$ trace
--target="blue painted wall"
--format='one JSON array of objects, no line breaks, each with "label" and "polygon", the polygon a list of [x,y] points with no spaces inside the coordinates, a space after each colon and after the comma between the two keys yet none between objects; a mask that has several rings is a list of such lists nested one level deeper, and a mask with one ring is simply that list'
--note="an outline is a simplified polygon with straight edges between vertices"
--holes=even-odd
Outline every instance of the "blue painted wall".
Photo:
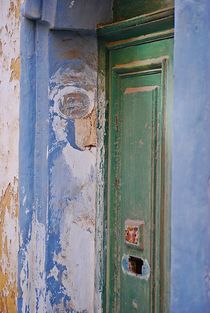
[{"label": "blue painted wall", "polygon": [[[58,108],[66,86],[70,90],[81,88],[89,92],[90,98],[95,100],[97,67],[97,43],[94,31],[97,21],[110,21],[111,3],[105,3],[104,10],[99,10],[96,1],[91,4],[89,14],[84,13],[80,19],[81,9],[77,1],[37,1],[27,0],[23,12],[27,18],[23,18],[21,32],[21,96],[20,119],[20,211],[19,219],[20,233],[19,268],[19,289],[18,308],[19,312],[93,312],[95,209],[96,156],[94,147],[81,147],[77,136],[84,136],[84,125],[77,120],[61,115]],[[208,313],[210,309],[210,251],[209,246],[210,228],[210,134],[210,90],[207,79],[210,75],[210,24],[209,20],[210,4],[208,0],[176,0],[175,59],[175,97],[173,120],[172,220],[171,291],[171,313]],[[66,31],[50,30],[54,27],[60,29],[74,28],[78,31]]]},{"label": "blue painted wall", "polygon": [[49,23],[51,29],[55,29],[68,30],[72,29],[73,30],[95,30],[97,24],[102,23],[106,23],[111,22],[112,18],[112,0],[61,0],[25,0],[22,9],[24,16],[30,19],[43,21]]},{"label": "blue painted wall", "polygon": [[210,68],[210,21],[209,17],[210,9],[210,0],[176,0],[175,7],[175,62],[174,66],[175,78],[175,88],[174,92],[175,98],[173,117],[173,138],[172,201],[172,258],[171,269],[172,273],[171,282],[171,313],[210,313],[210,186],[210,90],[209,86]]},{"label": "blue painted wall", "polygon": [[[47,1],[27,1],[22,9],[23,14],[21,32],[21,69],[20,140],[20,208],[19,223],[20,231],[19,271],[18,280],[19,293],[18,300],[18,312],[24,313],[35,312],[39,313],[50,312],[78,312],[82,313],[93,312],[94,302],[95,213],[96,165],[96,143],[94,138],[95,126],[94,122],[96,99],[97,75],[97,41],[95,33],[96,22],[103,10],[96,10],[95,18],[77,19],[76,31],[52,30],[53,25],[58,23],[61,28],[73,28],[69,23],[75,1],[68,1],[48,3]],[[71,93],[83,92],[87,101],[85,114],[79,108],[73,109],[74,117],[63,114],[59,108],[61,101],[69,113],[72,109],[65,99]],[[77,5],[77,13],[82,11]],[[81,32],[80,28],[86,29]]]},{"label": "blue painted wall", "polygon": [[48,131],[49,127],[48,114],[48,34],[48,27],[29,20],[22,17],[21,30],[21,73],[20,122],[20,152],[19,174],[20,180],[19,184],[20,194],[19,199],[20,203],[19,218],[20,242],[19,258],[18,297],[18,312],[40,312],[45,310],[46,292],[46,272],[45,267],[46,255],[47,217],[48,207],[47,203],[48,185],[48,163],[46,158],[48,143]]},{"label": "blue painted wall", "polygon": [[[97,48],[95,35],[70,32],[66,31],[54,31],[49,33],[49,133],[48,162],[49,192],[47,256],[46,272],[47,282],[47,292],[50,303],[49,308],[58,308],[67,312],[91,312],[93,308],[94,273],[94,225],[95,197],[94,193],[95,183],[95,146],[87,150],[78,146],[76,140],[77,132],[75,128],[76,121],[61,114],[58,107],[63,94],[76,90],[88,89],[94,96],[96,89]],[[93,96],[93,106],[96,97]]]}]

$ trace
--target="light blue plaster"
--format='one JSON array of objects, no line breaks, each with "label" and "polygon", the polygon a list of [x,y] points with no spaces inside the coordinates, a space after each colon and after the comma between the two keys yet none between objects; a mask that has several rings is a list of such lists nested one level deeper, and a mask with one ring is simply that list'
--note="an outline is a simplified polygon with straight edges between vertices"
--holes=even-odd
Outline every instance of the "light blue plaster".
[{"label": "light blue plaster", "polygon": [[29,19],[36,20],[41,18],[42,2],[42,0],[25,0],[21,8],[22,13],[25,17]]},{"label": "light blue plaster", "polygon": [[21,239],[18,258],[18,312],[28,312],[28,308],[23,308],[23,291],[21,288],[21,278],[20,274],[23,268],[24,261],[27,257],[26,253],[26,249],[31,237],[32,218],[34,197],[34,160],[35,138],[35,123],[36,113],[35,105],[36,89],[35,52],[35,27],[34,23],[22,17],[21,24],[21,64],[20,101],[20,130],[19,159],[19,226]]},{"label": "light blue plaster", "polygon": [[112,0],[64,0],[60,1],[54,0],[25,0],[25,1],[22,7],[22,12],[25,17],[35,20],[39,20],[43,23],[48,23],[52,29],[69,30],[88,30],[94,31],[98,23],[106,23],[111,22],[112,18]]},{"label": "light blue plaster", "polygon": [[[82,150],[76,145],[74,120],[60,116],[59,112],[55,110],[55,99],[50,97],[52,90],[57,92],[71,80],[71,84],[77,87],[93,89],[93,95],[96,89],[97,53],[96,36],[85,33],[76,33],[69,31],[50,31],[50,23],[43,23],[42,17],[38,15],[38,7],[42,13],[45,0],[42,4],[33,7],[36,12],[32,17],[25,13],[26,16],[38,20],[34,22],[22,17],[21,30],[21,92],[20,115],[20,212],[19,219],[21,243],[19,254],[19,284],[18,313],[63,312],[78,312],[74,307],[79,307],[81,312],[87,312],[87,307],[93,305],[93,298],[86,297],[87,301],[76,302],[73,287],[76,283],[78,287],[84,271],[83,285],[76,292],[86,294],[85,289],[94,289],[94,281],[89,283],[89,277],[93,280],[94,275],[93,268],[94,247],[95,173],[95,157],[94,152]],[[82,263],[86,259],[87,267],[81,271],[75,268],[74,253],[70,255],[69,251],[78,251],[74,237],[78,230],[78,245],[82,247],[81,253],[86,256],[81,258]],[[66,82],[51,80],[57,72]],[[30,5],[35,5],[35,2],[25,1],[26,8],[30,11]],[[79,273],[72,282],[69,275],[75,271]],[[57,127],[58,133],[55,132],[56,120],[62,124]],[[64,156],[64,149],[69,149],[70,153]],[[63,132],[63,138],[58,137],[60,132]],[[77,152],[80,159],[81,163],[77,161]],[[75,174],[75,165],[78,169]],[[74,303],[71,301],[74,294]],[[85,161],[87,169],[83,166]],[[78,79],[78,74],[83,76]],[[64,157],[68,158],[68,163]]]},{"label": "light blue plaster", "polygon": [[210,306],[210,208],[209,196],[210,192],[210,141],[209,137],[210,131],[210,90],[209,86],[210,66],[209,60],[210,56],[210,22],[209,18],[210,6],[209,0],[176,0],[175,23],[175,61],[174,65],[175,79],[175,100],[173,114],[173,133],[172,206],[172,234],[171,239],[172,245],[171,276],[171,313],[208,313]]}]

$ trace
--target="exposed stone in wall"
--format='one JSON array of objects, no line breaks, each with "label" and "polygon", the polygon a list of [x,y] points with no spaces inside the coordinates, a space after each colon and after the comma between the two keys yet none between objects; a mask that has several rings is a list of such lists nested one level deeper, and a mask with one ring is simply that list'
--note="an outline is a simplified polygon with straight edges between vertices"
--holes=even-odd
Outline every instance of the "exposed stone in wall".
[{"label": "exposed stone in wall", "polygon": [[95,147],[96,145],[96,112],[94,108],[93,111],[87,116],[81,119],[76,119],[75,122],[75,137],[77,146],[81,148],[82,149],[87,148],[91,149],[91,147]]},{"label": "exposed stone in wall", "polygon": [[15,58],[11,59],[10,72],[11,72],[10,81],[15,80],[19,80],[20,78],[20,59],[19,57],[15,59],[13,59]]},{"label": "exposed stone in wall", "polygon": [[18,152],[19,130],[18,124],[19,112],[19,78],[20,74],[19,53],[19,36],[20,0],[1,0],[0,3],[0,112],[0,183],[0,273],[0,313],[13,313],[17,311],[17,278],[18,256],[18,164]]},{"label": "exposed stone in wall", "polygon": [[12,313],[16,312],[17,282],[17,270],[18,264],[17,262],[18,244],[18,183],[16,177],[12,182],[8,184],[7,188],[1,196],[0,201],[0,313]]}]

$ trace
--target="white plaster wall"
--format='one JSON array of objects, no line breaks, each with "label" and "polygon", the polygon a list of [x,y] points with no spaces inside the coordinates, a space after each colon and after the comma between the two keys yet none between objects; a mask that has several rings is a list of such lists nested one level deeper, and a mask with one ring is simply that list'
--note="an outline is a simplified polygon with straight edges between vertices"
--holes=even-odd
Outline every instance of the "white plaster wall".
[{"label": "white plaster wall", "polygon": [[18,144],[19,136],[18,132],[19,96],[19,81],[20,73],[19,42],[20,41],[19,34],[19,12],[20,1],[18,0],[12,1],[0,0],[0,106],[1,110],[0,119],[0,173],[1,171],[0,180],[0,190],[4,190],[8,183],[12,182],[14,177],[18,177]]},{"label": "white plaster wall", "polygon": [[17,258],[18,244],[18,153],[19,131],[19,87],[20,69],[19,46],[20,41],[19,32],[20,22],[20,0],[0,0],[0,198],[0,289],[0,312],[9,313],[16,312],[17,284],[17,268],[18,262]]}]

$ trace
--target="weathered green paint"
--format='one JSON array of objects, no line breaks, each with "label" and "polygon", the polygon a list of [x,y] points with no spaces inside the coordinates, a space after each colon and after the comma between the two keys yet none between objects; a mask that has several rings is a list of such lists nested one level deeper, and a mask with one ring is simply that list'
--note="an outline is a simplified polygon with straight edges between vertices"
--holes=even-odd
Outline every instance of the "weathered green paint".
[{"label": "weathered green paint", "polygon": [[[164,231],[164,224],[160,223],[164,217],[162,188],[163,180],[162,168],[163,152],[163,143],[164,89],[166,79],[164,70],[172,52],[173,40],[170,39],[138,46],[124,48],[112,51],[110,56],[111,76],[109,132],[110,136],[109,147],[109,211],[108,262],[107,295],[109,301],[108,312],[119,312],[123,313],[130,312],[160,312],[160,290],[162,286],[161,271],[161,266],[164,257],[161,251],[161,235]],[[136,256],[147,260],[151,268],[151,274],[148,281],[123,272],[122,267],[122,260],[124,255]],[[126,245],[124,235],[125,223],[127,219],[144,221],[144,250]]]},{"label": "weathered green paint", "polygon": [[152,41],[157,37],[160,39],[170,35],[166,33],[170,30],[174,28],[174,8],[169,8],[151,14],[138,16],[127,20],[116,22],[111,24],[103,25],[98,25],[98,35],[108,42],[107,43],[110,49],[118,46],[130,45],[135,44],[141,42],[147,42]]},{"label": "weathered green paint", "polygon": [[[151,294],[150,289],[152,281],[145,281],[130,275],[122,272],[120,263],[124,254],[138,256],[149,261],[150,267],[154,262],[153,271],[156,266],[155,258],[158,264],[160,259],[157,256],[153,258],[154,247],[152,247],[153,241],[153,223],[155,225],[153,195],[150,190],[155,187],[151,181],[154,171],[155,148],[156,132],[158,123],[156,109],[161,113],[160,104],[160,96],[158,93],[161,82],[160,74],[146,75],[141,76],[141,72],[138,76],[126,76],[120,79],[118,89],[114,82],[113,87],[121,99],[117,100],[113,94],[113,103],[115,103],[116,113],[112,112],[112,119],[118,118],[118,127],[114,124],[114,120],[111,121],[112,128],[111,133],[115,133],[114,127],[116,130],[116,135],[110,146],[110,153],[116,156],[110,166],[110,171],[111,179],[110,184],[111,188],[110,211],[111,215],[110,232],[110,304],[110,309],[114,312],[130,312],[135,311],[134,304],[139,311],[150,312],[150,298]],[[143,220],[145,224],[144,235],[145,239],[144,246],[144,251],[129,246],[125,244],[124,235],[124,224],[127,219],[138,220]],[[132,92],[135,87],[141,86],[142,91]],[[151,87],[151,91],[143,91],[143,86]],[[119,288],[119,303],[115,291]],[[158,214],[160,210],[156,207]]]},{"label": "weathered green paint", "polygon": [[[109,104],[104,106],[108,113],[108,120],[104,146],[105,144],[108,165],[104,174],[106,189],[105,197],[98,206],[104,203],[105,231],[103,235],[106,256],[100,254],[101,273],[104,271],[104,262],[106,258],[106,277],[101,277],[101,284],[104,284],[104,312],[143,312],[147,313],[160,312],[168,312],[169,290],[169,273],[170,259],[169,255],[170,235],[170,130],[171,109],[173,96],[172,90],[173,34],[172,26],[173,17],[170,10],[159,14],[156,21],[149,15],[150,22],[146,23],[144,19],[140,17],[138,31],[134,26],[134,38],[130,27],[126,40],[123,40],[124,29],[134,21],[128,21],[115,24],[100,28],[99,32],[102,42],[100,46],[100,60],[99,83],[103,81],[102,90],[106,81],[106,95]],[[151,275],[149,280],[143,280],[122,271],[122,260],[124,255],[138,256],[148,260],[151,268]],[[137,220],[143,220],[145,224],[144,231],[144,251],[125,244],[124,231],[126,219]],[[168,32],[166,24],[162,29],[162,22],[164,18],[168,19]],[[98,127],[100,132],[102,127],[100,120]],[[104,90],[99,93],[105,98]],[[103,209],[98,208],[101,217]],[[97,193],[102,196],[102,189]],[[108,75],[104,78],[105,70]],[[148,41],[148,35],[152,35]]]},{"label": "weathered green paint", "polygon": [[153,12],[154,11],[163,9],[171,7],[174,5],[174,0],[149,0],[151,1],[145,0],[129,0],[131,1],[125,0],[114,0],[113,6],[113,10],[114,20],[120,20],[129,18],[144,14]]}]

